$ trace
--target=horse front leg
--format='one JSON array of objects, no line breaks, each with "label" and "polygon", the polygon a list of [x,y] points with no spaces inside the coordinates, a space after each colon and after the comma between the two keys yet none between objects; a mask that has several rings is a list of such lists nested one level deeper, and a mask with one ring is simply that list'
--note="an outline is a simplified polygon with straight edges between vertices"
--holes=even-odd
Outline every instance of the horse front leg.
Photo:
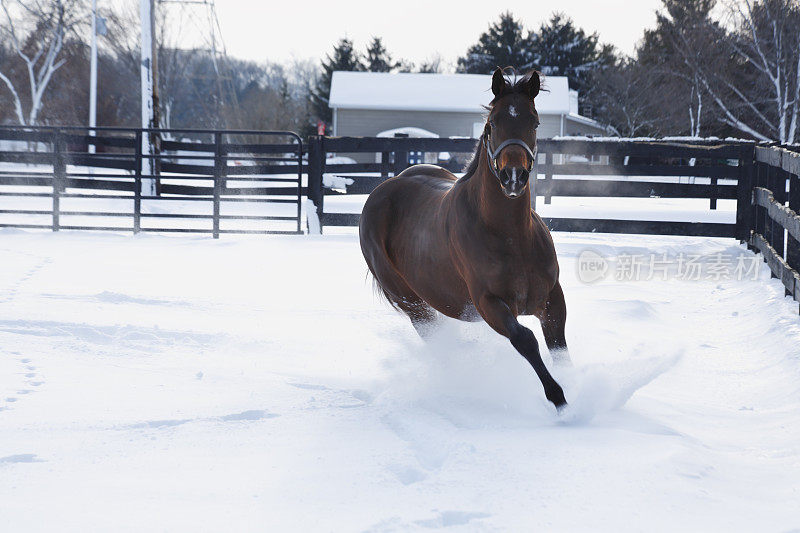
[{"label": "horse front leg", "polygon": [[490,294],[485,294],[476,300],[476,306],[483,319],[496,331],[509,339],[516,350],[528,361],[535,371],[543,386],[546,398],[560,410],[567,405],[562,388],[554,379],[544,364],[540,354],[538,343],[532,331],[520,324],[516,317],[507,304],[502,299]]},{"label": "horse front leg", "polygon": [[556,283],[549,295],[544,310],[539,317],[541,324],[545,340],[553,360],[554,364],[562,366],[571,366],[572,364],[567,348],[565,336],[565,326],[567,310],[562,289],[560,283]]}]

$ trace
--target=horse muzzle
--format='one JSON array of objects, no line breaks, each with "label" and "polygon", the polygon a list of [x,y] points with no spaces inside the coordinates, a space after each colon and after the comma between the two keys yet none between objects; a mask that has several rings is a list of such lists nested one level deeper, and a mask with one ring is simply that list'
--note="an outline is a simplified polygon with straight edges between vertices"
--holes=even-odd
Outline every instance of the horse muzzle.
[{"label": "horse muzzle", "polygon": [[501,169],[498,176],[505,196],[509,198],[516,198],[522,196],[528,184],[530,173],[525,167],[508,166]]}]

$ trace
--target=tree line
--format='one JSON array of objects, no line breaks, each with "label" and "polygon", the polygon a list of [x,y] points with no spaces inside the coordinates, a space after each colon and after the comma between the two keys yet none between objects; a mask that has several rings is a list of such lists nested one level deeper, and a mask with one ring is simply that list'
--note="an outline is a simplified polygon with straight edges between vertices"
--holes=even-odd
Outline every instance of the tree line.
[{"label": "tree line", "polygon": [[[299,59],[286,62],[256,62],[221,56],[205,49],[182,49],[176,41],[178,32],[170,24],[156,24],[159,105],[162,126],[174,128],[229,128],[309,131],[316,120],[309,96],[318,76],[317,61]],[[84,125],[88,123],[91,20],[86,0],[0,0],[0,124],[47,125]],[[139,127],[141,122],[140,99],[140,42],[138,5],[117,4],[99,12],[106,30],[98,39],[98,126]]]},{"label": "tree line", "polygon": [[458,71],[489,73],[496,66],[512,65],[521,70],[536,69],[546,75],[568,76],[571,88],[580,90],[580,112],[606,125],[611,133],[622,136],[731,136],[786,143],[800,143],[800,0],[731,0],[719,5],[716,0],[662,0],[655,27],[645,31],[632,56],[626,56],[607,44],[600,44],[598,34],[588,34],[573,25],[569,18],[557,13],[537,30],[525,30],[522,23],[507,12],[499,17],[458,62]]},{"label": "tree line", "polygon": [[[511,66],[522,72],[535,68],[546,76],[567,76],[571,88],[580,91],[579,111],[607,126],[610,134],[625,136],[732,136],[791,143],[800,141],[800,0],[704,0],[662,0],[654,28],[645,29],[634,53],[628,56],[601,40],[599,34],[586,32],[565,15],[557,13],[533,29],[511,13],[502,13],[452,65],[437,56],[418,64],[393,56],[377,35],[360,50],[352,40],[342,37],[322,60],[295,60],[288,62],[257,62],[226,58],[223,65],[211,51],[181,49],[165,23],[157,26],[160,107],[163,127],[227,127],[261,129],[290,129],[306,134],[314,132],[318,121],[330,122],[328,99],[333,70],[388,72],[457,72],[490,74],[496,66]],[[43,124],[86,124],[88,120],[89,52],[89,17],[84,0],[0,0],[0,123]],[[98,126],[136,126],[140,123],[138,13],[118,6],[101,12],[108,30],[100,39]]]}]

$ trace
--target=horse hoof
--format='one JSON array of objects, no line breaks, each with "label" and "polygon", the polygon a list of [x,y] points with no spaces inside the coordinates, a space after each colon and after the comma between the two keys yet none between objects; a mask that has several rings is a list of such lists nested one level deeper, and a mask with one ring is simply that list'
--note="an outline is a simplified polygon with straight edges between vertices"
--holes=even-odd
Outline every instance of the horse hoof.
[{"label": "horse hoof", "polygon": [[554,366],[562,368],[570,368],[574,366],[567,350],[554,350],[551,354],[552,360]]},{"label": "horse hoof", "polygon": [[561,397],[552,398],[548,398],[549,401],[556,407],[557,411],[561,412],[562,410],[568,406],[568,405],[563,395],[559,396]]}]

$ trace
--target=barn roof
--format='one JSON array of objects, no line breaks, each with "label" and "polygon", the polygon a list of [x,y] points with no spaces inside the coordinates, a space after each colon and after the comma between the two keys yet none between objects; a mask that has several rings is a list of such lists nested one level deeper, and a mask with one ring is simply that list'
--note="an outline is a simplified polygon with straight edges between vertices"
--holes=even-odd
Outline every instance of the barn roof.
[{"label": "barn roof", "polygon": [[[333,73],[329,103],[330,108],[439,111],[460,112],[484,112],[482,106],[488,104],[492,98],[490,75],[467,74],[402,73],[350,72],[337,71]],[[567,114],[578,111],[570,106],[570,92],[567,77],[550,76],[545,78],[542,91],[535,99],[537,111],[546,114]]]}]

